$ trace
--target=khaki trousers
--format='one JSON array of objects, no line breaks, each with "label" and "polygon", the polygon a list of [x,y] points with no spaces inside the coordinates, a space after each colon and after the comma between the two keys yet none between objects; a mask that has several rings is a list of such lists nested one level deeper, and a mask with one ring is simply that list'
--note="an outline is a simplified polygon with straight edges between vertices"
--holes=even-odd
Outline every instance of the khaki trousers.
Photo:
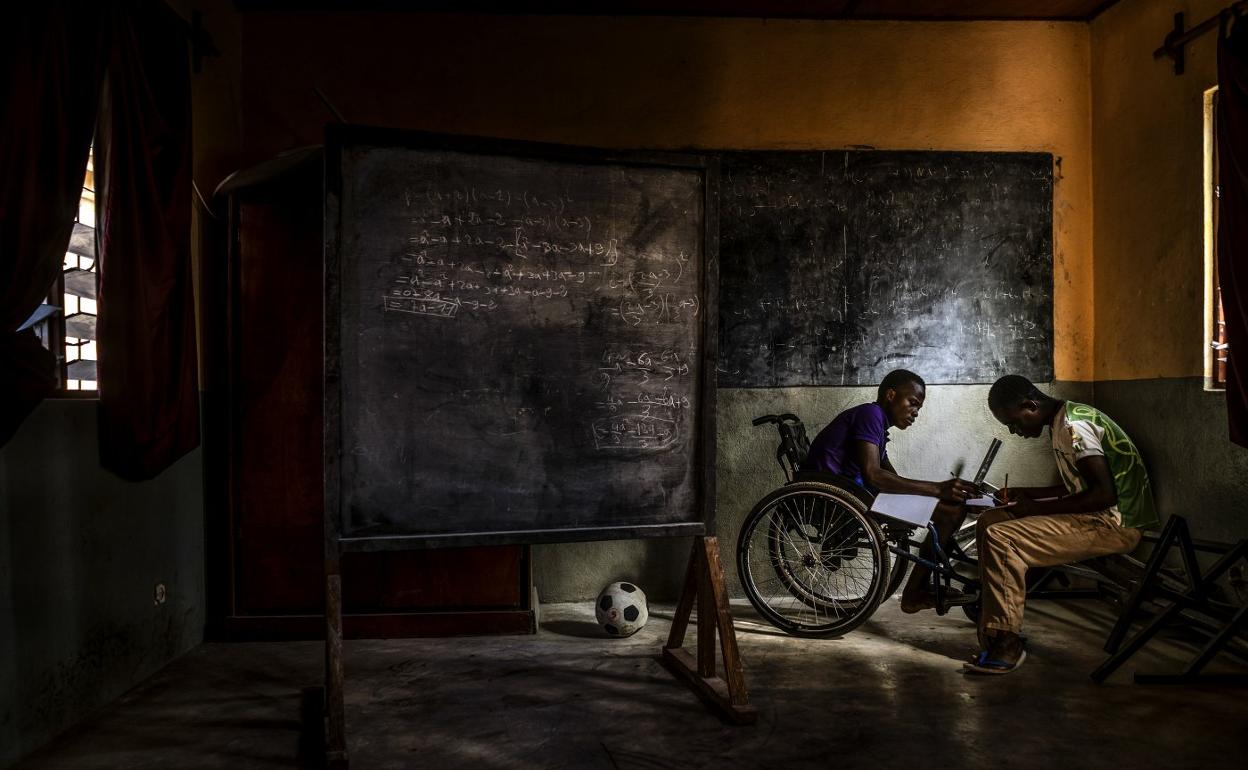
[{"label": "khaki trousers", "polygon": [[1130,552],[1139,544],[1142,535],[1141,531],[1120,526],[1111,512],[1049,515],[1013,518],[1006,508],[985,511],[977,521],[977,544],[981,578],[981,612],[979,622],[980,643],[986,645],[986,629],[1021,632],[1026,590],[1025,576],[1027,568],[1056,566],[1104,555]]}]

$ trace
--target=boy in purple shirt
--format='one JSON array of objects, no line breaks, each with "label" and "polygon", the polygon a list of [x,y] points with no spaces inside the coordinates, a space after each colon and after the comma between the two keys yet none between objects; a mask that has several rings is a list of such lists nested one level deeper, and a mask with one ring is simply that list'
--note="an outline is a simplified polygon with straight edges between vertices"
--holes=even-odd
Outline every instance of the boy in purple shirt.
[{"label": "boy in purple shirt", "polygon": [[[877,400],[844,410],[817,435],[812,443],[804,468],[838,474],[854,480],[873,494],[883,492],[929,496],[941,499],[932,517],[944,545],[948,543],[965,518],[965,501],[978,493],[972,484],[955,478],[937,482],[910,479],[900,476],[889,461],[885,447],[888,440],[888,429],[895,426],[903,431],[914,424],[925,399],[925,383],[919,375],[906,370],[894,370],[884,377],[877,390]],[[928,584],[929,569],[916,563],[902,594],[901,606],[902,612],[911,613],[936,606]],[[967,603],[975,598],[952,590],[948,599],[951,604]],[[920,554],[931,559],[931,545],[925,542]]]},{"label": "boy in purple shirt", "polygon": [[822,470],[839,474],[853,480],[874,494],[878,494],[879,490],[871,485],[863,476],[863,468],[856,459],[853,444],[859,440],[878,447],[879,464],[886,468],[891,466],[888,459],[886,445],[889,439],[887,431],[891,423],[883,406],[878,401],[863,404],[844,410],[818,434],[811,444],[805,467],[810,470]]}]

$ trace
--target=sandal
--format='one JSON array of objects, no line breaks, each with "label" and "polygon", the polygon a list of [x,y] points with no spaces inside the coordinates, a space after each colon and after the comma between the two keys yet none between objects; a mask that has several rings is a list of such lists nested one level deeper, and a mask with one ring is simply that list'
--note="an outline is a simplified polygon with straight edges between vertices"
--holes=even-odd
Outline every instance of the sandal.
[{"label": "sandal", "polygon": [[1026,658],[1026,650],[1022,651],[1017,662],[1011,663],[1002,660],[989,658],[988,650],[982,650],[973,662],[963,663],[963,669],[964,673],[998,675],[1011,673],[1022,665]]}]

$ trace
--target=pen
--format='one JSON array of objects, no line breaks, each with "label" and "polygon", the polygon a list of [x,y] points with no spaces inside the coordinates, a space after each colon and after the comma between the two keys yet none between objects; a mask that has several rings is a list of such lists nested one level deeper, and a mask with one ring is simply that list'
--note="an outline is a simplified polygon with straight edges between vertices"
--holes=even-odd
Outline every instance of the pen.
[{"label": "pen", "polygon": [[1004,483],[1002,490],[1002,503],[1009,503],[1008,492],[1008,472],[1005,476]]},{"label": "pen", "polygon": [[956,472],[952,471],[951,470],[950,474],[952,478],[956,479],[958,478],[958,474]]}]

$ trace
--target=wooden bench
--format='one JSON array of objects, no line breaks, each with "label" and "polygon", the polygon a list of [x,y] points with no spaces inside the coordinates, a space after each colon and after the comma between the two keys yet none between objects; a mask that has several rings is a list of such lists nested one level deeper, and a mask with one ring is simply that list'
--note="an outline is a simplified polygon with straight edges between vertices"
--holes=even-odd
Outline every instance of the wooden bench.
[{"label": "wooden bench", "polygon": [[[1248,673],[1202,674],[1204,667],[1222,651],[1248,662],[1248,651],[1241,638],[1248,629],[1248,601],[1222,589],[1219,581],[1238,565],[1248,563],[1248,539],[1232,545],[1192,539],[1185,518],[1172,514],[1158,537],[1145,536],[1157,542],[1144,564],[1128,556],[1103,557],[1083,563],[1105,579],[1098,585],[1121,604],[1120,614],[1103,647],[1109,656],[1090,676],[1100,684],[1163,629],[1180,623],[1207,636],[1207,641],[1181,672],[1158,674],[1135,673],[1136,684],[1170,684],[1197,683],[1248,684]],[[1196,552],[1220,554],[1218,560],[1207,570],[1202,570]],[[1182,569],[1176,569],[1167,562],[1176,551]],[[1128,638],[1133,624],[1143,621],[1142,627]]]}]

